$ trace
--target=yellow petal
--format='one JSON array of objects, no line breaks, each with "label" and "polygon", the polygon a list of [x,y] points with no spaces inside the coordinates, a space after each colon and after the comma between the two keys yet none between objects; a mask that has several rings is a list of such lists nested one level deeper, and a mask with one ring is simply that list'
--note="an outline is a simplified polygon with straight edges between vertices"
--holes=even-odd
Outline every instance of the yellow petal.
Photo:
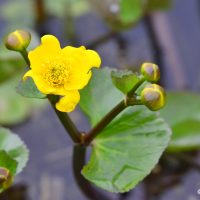
[{"label": "yellow petal", "polygon": [[67,95],[63,97],[58,101],[60,102],[56,103],[56,109],[62,112],[69,112],[73,111],[80,100],[80,95],[78,91],[76,90],[72,91],[69,91],[65,94]]},{"label": "yellow petal", "polygon": [[93,67],[95,67],[99,68],[101,64],[101,59],[99,55],[96,51],[91,50],[87,50],[85,51],[86,57],[86,61],[88,64],[88,66]]},{"label": "yellow petal", "polygon": [[88,73],[84,73],[78,72],[80,73],[76,72],[78,73],[72,73],[69,78],[68,82],[66,82],[65,86],[64,86],[66,90],[79,90],[85,87],[88,83],[92,75],[92,73],[90,70]]},{"label": "yellow petal", "polygon": [[70,69],[70,75],[69,79],[66,83],[65,85],[65,89],[70,90],[77,90],[81,89],[87,85],[90,79],[92,74],[90,70],[93,67],[100,67],[101,61],[100,57],[99,56],[95,51],[91,50],[86,50],[84,46],[77,48],[69,46],[68,46],[63,49],[62,50],[63,55],[67,58],[69,59],[71,68]]},{"label": "yellow petal", "polygon": [[61,52],[60,44],[58,40],[55,36],[51,35],[46,35],[41,38],[41,45],[40,45],[36,48],[33,50],[29,52],[28,56],[31,64],[31,68],[41,70],[43,66],[44,67],[45,67],[44,63],[47,62],[53,58],[55,58],[58,54],[59,56],[60,50]]},{"label": "yellow petal", "polygon": [[33,72],[33,70],[29,70],[23,77],[23,81],[24,81],[29,77],[31,77],[33,80],[35,84],[39,91],[43,93],[44,94],[51,94],[55,92],[55,89],[51,87],[43,81],[41,77]]},{"label": "yellow petal", "polygon": [[23,81],[26,81],[28,77],[32,77],[33,75],[33,74],[32,70],[28,70],[30,71],[27,71],[23,77]]},{"label": "yellow petal", "polygon": [[96,52],[92,50],[86,50],[84,46],[82,46],[78,48],[73,47],[69,46],[66,47],[62,49],[62,53],[67,57],[65,58],[69,58],[73,67],[73,70],[77,71],[81,71],[87,73],[92,67],[96,67],[99,68],[101,63],[101,59],[97,52]]}]

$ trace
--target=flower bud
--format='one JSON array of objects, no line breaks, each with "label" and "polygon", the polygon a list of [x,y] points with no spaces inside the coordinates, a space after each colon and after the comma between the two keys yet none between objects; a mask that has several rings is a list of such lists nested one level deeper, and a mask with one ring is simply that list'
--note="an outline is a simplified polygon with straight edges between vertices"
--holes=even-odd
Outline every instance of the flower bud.
[{"label": "flower bud", "polygon": [[166,97],[165,92],[163,88],[156,84],[149,84],[142,90],[141,95],[141,100],[143,104],[147,106],[150,110],[155,111],[156,111],[162,108],[165,104],[165,99]]},{"label": "flower bud", "polygon": [[13,180],[12,175],[11,175],[9,170],[3,167],[0,167],[0,188],[6,189],[12,184]]},{"label": "flower bud", "polygon": [[7,49],[15,51],[22,51],[27,48],[31,40],[31,34],[29,32],[21,30],[17,30],[13,32],[8,35],[5,41],[5,45],[7,48]]},{"label": "flower bud", "polygon": [[141,68],[141,72],[147,81],[152,82],[157,82],[160,78],[160,72],[159,68],[156,64],[150,63],[144,63]]}]

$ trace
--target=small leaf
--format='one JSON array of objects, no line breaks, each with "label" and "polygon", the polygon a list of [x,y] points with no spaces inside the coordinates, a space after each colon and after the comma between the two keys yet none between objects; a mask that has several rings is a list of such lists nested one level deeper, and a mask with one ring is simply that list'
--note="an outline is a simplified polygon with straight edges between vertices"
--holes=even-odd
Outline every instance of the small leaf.
[{"label": "small leaf", "polygon": [[[126,192],[133,188],[142,180],[147,176],[157,163],[160,157],[167,146],[169,141],[171,132],[167,124],[162,119],[157,117],[156,113],[151,112],[145,106],[136,106],[128,108],[114,119],[95,139],[92,143],[92,153],[89,161],[82,171],[85,178],[100,187],[111,192]],[[94,70],[92,79],[87,87],[81,91],[81,100],[80,105],[82,109],[88,116],[93,125],[95,124],[108,112],[123,98],[123,94],[114,87],[113,86],[110,76],[111,69],[107,68],[100,70]]]},{"label": "small leaf", "polygon": [[111,74],[112,81],[115,86],[121,91],[125,94],[127,94],[134,86],[139,80],[139,79],[138,75],[130,71],[126,70],[122,71],[112,71]]},{"label": "small leaf", "polygon": [[[7,129],[3,128],[0,127],[0,151],[4,151],[14,160],[18,163],[16,171],[17,174],[22,171],[23,168],[25,167],[28,160],[29,154],[29,152],[27,148],[21,139],[15,134],[11,132]],[[3,166],[1,167],[5,167],[7,166]]]},{"label": "small leaf", "polygon": [[37,88],[32,78],[28,78],[26,81],[20,81],[18,86],[17,88],[17,92],[23,96],[24,96],[28,98],[36,98],[41,99],[46,98],[46,95],[41,93]]},{"label": "small leaf", "polygon": [[200,95],[198,94],[193,93],[169,92],[167,95],[167,102],[165,107],[161,110],[160,111],[161,116],[168,122],[172,129],[173,133],[172,135],[172,139],[167,150],[170,152],[186,151],[191,150],[200,149],[200,102]]},{"label": "small leaf", "polygon": [[127,24],[130,23],[134,23],[136,22],[143,16],[144,12],[144,5],[145,5],[143,1],[141,0],[121,0],[120,3],[120,17],[122,22]]}]

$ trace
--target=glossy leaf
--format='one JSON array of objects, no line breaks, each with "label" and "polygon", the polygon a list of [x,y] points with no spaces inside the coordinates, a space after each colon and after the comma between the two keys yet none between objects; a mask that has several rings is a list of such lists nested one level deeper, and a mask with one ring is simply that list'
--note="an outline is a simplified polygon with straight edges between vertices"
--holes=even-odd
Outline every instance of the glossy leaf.
[{"label": "glossy leaf", "polygon": [[[100,187],[111,192],[126,192],[133,188],[143,179],[147,176],[157,163],[162,153],[167,146],[170,138],[170,130],[167,124],[154,113],[150,111],[144,106],[134,106],[127,109],[113,120],[111,124],[106,127],[92,143],[92,151],[90,159],[88,163],[84,168],[82,172],[85,178]],[[121,100],[123,95],[113,86],[110,76],[110,69],[106,68],[101,70],[95,70],[92,80],[89,84],[81,93],[81,101],[80,105],[83,110],[89,117],[93,125],[109,111]]]},{"label": "glossy leaf", "polygon": [[[23,168],[25,167],[28,160],[29,153],[27,149],[27,148],[23,142],[18,136],[7,129],[0,127],[0,151],[5,151],[11,159],[15,160],[17,162],[17,166],[16,173],[17,174],[22,171]],[[4,167],[6,167],[5,165]]]},{"label": "glossy leaf", "polygon": [[112,81],[115,86],[122,92],[125,94],[127,94],[134,86],[139,80],[139,79],[138,75],[130,71],[126,70],[122,71],[112,71],[111,74]]},{"label": "glossy leaf", "polygon": [[168,151],[173,152],[181,151],[186,150],[190,150],[199,149],[200,147],[200,96],[199,94],[191,93],[182,93],[178,92],[176,93],[168,93],[167,96],[167,103],[165,107],[160,111],[161,115],[169,124],[172,128],[173,133],[172,135],[172,139],[169,145],[168,150]]}]

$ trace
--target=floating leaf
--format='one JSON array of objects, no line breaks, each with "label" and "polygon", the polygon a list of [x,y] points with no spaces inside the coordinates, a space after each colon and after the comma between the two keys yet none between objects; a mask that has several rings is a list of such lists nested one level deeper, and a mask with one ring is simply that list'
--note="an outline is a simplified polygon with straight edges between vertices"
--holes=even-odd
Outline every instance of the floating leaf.
[{"label": "floating leaf", "polygon": [[[84,168],[82,172],[85,178],[100,187],[111,192],[126,192],[133,188],[143,179],[147,176],[157,163],[160,157],[167,146],[170,138],[170,130],[167,124],[154,113],[143,106],[137,106],[128,108],[114,119],[111,124],[106,127],[92,143],[92,153],[89,162]],[[87,114],[93,125],[95,124],[122,99],[122,95],[112,84],[110,76],[110,69],[107,68],[94,71],[92,80],[86,88],[81,91],[81,100],[80,105],[84,112]]]},{"label": "floating leaf", "polygon": [[112,71],[111,73],[111,77],[114,85],[121,91],[125,94],[127,94],[134,86],[139,80],[139,79],[138,75],[132,72],[127,70],[122,70],[124,71]]},{"label": "floating leaf", "polygon": [[32,78],[28,78],[26,81],[20,81],[18,86],[17,88],[17,92],[23,96],[25,97],[32,98],[36,98],[41,99],[46,98],[46,95],[41,93],[37,88]]}]

